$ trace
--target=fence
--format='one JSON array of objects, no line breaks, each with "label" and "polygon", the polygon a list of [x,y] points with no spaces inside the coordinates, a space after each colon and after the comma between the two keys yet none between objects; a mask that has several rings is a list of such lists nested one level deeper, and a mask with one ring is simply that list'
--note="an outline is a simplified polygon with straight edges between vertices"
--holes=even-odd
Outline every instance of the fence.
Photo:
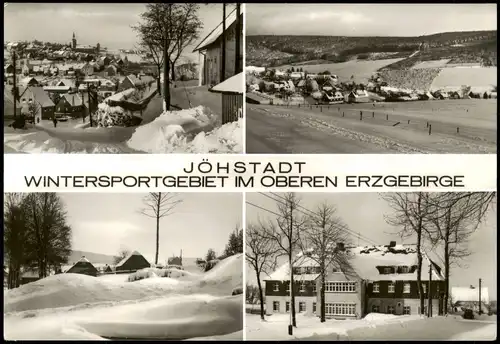
[{"label": "fence", "polygon": [[242,111],[241,111],[243,104],[243,95],[239,94],[222,94],[222,124],[233,122],[238,120],[238,117],[242,117]]}]

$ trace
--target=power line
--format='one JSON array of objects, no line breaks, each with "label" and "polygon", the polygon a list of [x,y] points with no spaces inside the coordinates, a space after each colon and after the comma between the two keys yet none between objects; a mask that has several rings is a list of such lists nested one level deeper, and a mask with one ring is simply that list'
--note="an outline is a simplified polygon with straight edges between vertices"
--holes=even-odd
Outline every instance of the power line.
[{"label": "power line", "polygon": [[[364,241],[374,245],[379,245],[378,243],[371,239],[367,237],[353,231],[348,228],[344,228],[346,231],[352,235],[361,239]],[[297,205],[297,208],[304,209],[302,210],[298,210],[298,211],[307,216],[312,216],[310,215],[318,216],[320,215],[300,205]],[[287,205],[281,201],[274,198],[264,193],[260,192],[258,192],[262,195],[270,199],[283,205]],[[270,192],[273,195],[281,199],[282,200],[286,201],[286,199],[274,193]],[[305,213],[303,210],[307,211],[309,213]]]}]

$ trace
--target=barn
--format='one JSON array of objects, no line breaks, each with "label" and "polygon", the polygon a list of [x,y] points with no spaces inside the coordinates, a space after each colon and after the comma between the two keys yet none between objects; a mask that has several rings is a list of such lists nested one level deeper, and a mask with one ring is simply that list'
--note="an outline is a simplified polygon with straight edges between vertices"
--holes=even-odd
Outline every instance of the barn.
[{"label": "barn", "polygon": [[134,251],[121,260],[116,266],[116,271],[129,272],[135,272],[138,270],[151,267],[151,264],[147,261],[145,257],[137,251]]},{"label": "barn", "polygon": [[75,263],[71,268],[66,271],[66,273],[71,273],[82,274],[96,277],[98,275],[98,271],[96,267],[87,259],[86,259],[84,255],[80,260]]}]

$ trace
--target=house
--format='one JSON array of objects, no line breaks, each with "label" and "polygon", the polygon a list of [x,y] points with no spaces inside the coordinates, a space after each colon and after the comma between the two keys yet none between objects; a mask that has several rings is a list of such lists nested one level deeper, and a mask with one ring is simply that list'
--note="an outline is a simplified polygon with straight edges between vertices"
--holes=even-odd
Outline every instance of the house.
[{"label": "house", "polygon": [[71,87],[69,86],[45,86],[44,85],[43,90],[49,93],[49,95],[53,94],[54,93],[62,94],[67,93],[71,91]]},{"label": "house", "polygon": [[290,78],[294,80],[298,80],[303,78],[304,76],[304,72],[294,72],[290,73]]},{"label": "house", "polygon": [[118,68],[114,65],[108,65],[110,66],[105,67],[103,73],[104,77],[109,77],[116,76],[118,72]]},{"label": "house", "polygon": [[15,70],[15,68],[12,64],[8,64],[4,66],[4,73],[8,75],[13,74]]},{"label": "house", "polygon": [[302,91],[305,90],[306,84],[306,80],[303,79],[301,80],[297,83],[296,88]]},{"label": "house", "polygon": [[[361,318],[370,313],[381,313],[401,315],[406,314],[420,314],[420,300],[417,285],[417,253],[415,245],[396,245],[395,241],[387,245],[345,248],[342,243],[337,244],[336,250],[349,252],[351,267],[333,266],[328,269],[325,282],[325,300],[326,316],[332,318]],[[318,307],[321,303],[319,266],[312,251],[297,255],[293,263],[294,272],[296,311],[318,316],[320,315]],[[265,280],[266,308],[267,312],[288,312],[290,307],[289,267],[287,262]],[[439,266],[424,254],[424,267],[431,270],[432,279],[429,283],[428,273],[422,275],[422,283],[426,301],[424,311],[426,313],[429,293],[431,294],[432,314],[444,314],[444,277]]]},{"label": "house", "polygon": [[167,264],[169,265],[173,265],[182,267],[182,249],[179,257],[174,256],[169,258],[168,259]]},{"label": "house", "polygon": [[94,74],[94,65],[90,64],[91,63],[86,63],[81,69],[82,74],[86,77],[90,76]]},{"label": "house", "polygon": [[72,267],[65,272],[66,273],[84,274],[85,275],[97,277],[98,273],[98,271],[96,267],[87,259],[86,259],[84,255],[80,260],[75,263]]},{"label": "house", "polygon": [[57,82],[55,86],[64,86],[72,88],[76,87],[75,86],[75,80],[67,79],[62,79],[58,82]]},{"label": "house", "polygon": [[22,66],[21,70],[22,74],[26,76],[28,76],[32,70],[33,67],[30,64],[26,63]]},{"label": "house", "polygon": [[59,116],[62,115],[67,115],[73,117],[81,117],[84,111],[84,105],[82,99],[78,93],[67,93],[62,95],[57,104],[55,110],[55,114]]},{"label": "house", "polygon": [[350,92],[347,96],[347,102],[350,103],[366,103],[371,101],[367,92],[363,90],[358,90]]},{"label": "house", "polygon": [[39,274],[37,269],[28,269],[24,271],[23,271],[21,275],[21,278],[20,285],[22,285],[33,282],[37,281],[40,279]]},{"label": "house", "polygon": [[132,88],[141,88],[145,86],[145,83],[141,81],[142,80],[133,74],[129,74],[131,75],[126,76],[120,83],[118,87],[118,91],[121,91]]},{"label": "house", "polygon": [[103,56],[99,58],[97,62],[98,62],[98,64],[102,69],[102,67],[106,67],[110,64],[111,60],[108,56]]},{"label": "house", "polygon": [[[199,86],[205,85],[212,86],[217,84],[243,71],[243,54],[244,50],[243,41],[243,13],[237,14],[235,10],[225,17],[225,32],[223,32],[223,24],[222,22],[208,35],[203,39],[193,51],[199,53],[199,60],[198,64],[199,68]],[[222,57],[223,39],[225,48],[224,71],[222,71]],[[237,50],[237,43],[239,46]]]},{"label": "house", "polygon": [[146,259],[146,258],[136,251],[134,251],[128,255],[119,262],[115,267],[117,272],[121,271],[124,272],[135,272],[138,270],[151,267],[151,265]]},{"label": "house", "polygon": [[38,109],[35,118],[38,124],[39,120],[37,119],[53,119],[55,110],[55,105],[50,98],[48,94],[42,87],[34,86],[28,86],[21,92],[20,99],[21,104],[28,104],[31,102],[36,102]]},{"label": "house", "polygon": [[326,93],[325,92],[325,97],[328,102],[331,103],[343,103],[344,101],[344,95],[339,91],[334,91],[336,92]]},{"label": "house", "polygon": [[32,77],[27,77],[22,79],[21,79],[19,83],[22,86],[37,86],[39,85],[39,81],[36,78]]},{"label": "house", "polygon": [[243,72],[231,77],[223,82],[213,87],[213,88],[209,91],[222,94],[222,124],[224,124],[236,121],[243,116],[242,110],[243,106],[244,78],[244,73]]},{"label": "house", "polygon": [[[481,288],[481,295],[478,294],[480,289],[473,286],[468,287],[451,287],[451,296],[453,311],[458,312],[462,311],[466,309],[471,309],[475,312],[478,312],[480,306],[482,312],[488,314],[488,305],[490,301],[489,297],[488,288],[484,287]],[[481,297],[481,303],[478,301]]]},{"label": "house", "polygon": [[[4,88],[4,113],[3,111],[4,118],[9,118],[13,116],[14,116],[14,98],[10,88]],[[16,106],[16,115],[21,115],[21,105],[19,101],[17,101]]]}]

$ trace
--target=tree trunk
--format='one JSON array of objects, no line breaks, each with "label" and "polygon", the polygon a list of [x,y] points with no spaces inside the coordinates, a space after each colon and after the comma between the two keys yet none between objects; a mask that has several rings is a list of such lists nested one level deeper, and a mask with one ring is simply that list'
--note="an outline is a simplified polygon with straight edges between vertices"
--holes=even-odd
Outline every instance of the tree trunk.
[{"label": "tree trunk", "polygon": [[325,282],[326,274],[327,273],[323,272],[321,278],[320,296],[321,300],[320,304],[321,310],[320,308],[321,320],[322,323],[326,321],[326,311],[325,292]]},{"label": "tree trunk", "polygon": [[449,278],[450,274],[449,269],[450,264],[449,260],[449,245],[448,238],[445,242],[444,262],[445,268],[445,281],[444,286],[445,284],[444,297],[444,315],[448,314],[448,310],[449,290]]},{"label": "tree trunk", "polygon": [[418,211],[419,221],[417,231],[417,256],[418,260],[417,271],[417,286],[419,291],[420,301],[420,314],[424,314],[424,307],[425,303],[423,291],[422,280],[421,281],[422,273],[422,255],[421,250],[422,228],[421,203],[421,195],[419,192],[418,197]]},{"label": "tree trunk", "polygon": [[291,270],[290,273],[290,289],[291,305],[290,303],[292,318],[292,326],[296,327],[296,320],[295,299],[295,293],[294,288],[295,290],[294,278],[292,260],[291,243],[290,241],[289,264]]},{"label": "tree trunk", "polygon": [[264,301],[264,299],[262,287],[259,275],[257,273],[257,279],[259,291],[260,309],[260,315],[262,320],[265,320]]},{"label": "tree trunk", "polygon": [[161,88],[161,67],[160,65],[156,66],[158,67],[158,71],[157,84],[158,93],[161,97],[162,93]]},{"label": "tree trunk", "polygon": [[172,81],[176,81],[175,66],[175,61],[173,62],[171,62],[171,79]]}]

